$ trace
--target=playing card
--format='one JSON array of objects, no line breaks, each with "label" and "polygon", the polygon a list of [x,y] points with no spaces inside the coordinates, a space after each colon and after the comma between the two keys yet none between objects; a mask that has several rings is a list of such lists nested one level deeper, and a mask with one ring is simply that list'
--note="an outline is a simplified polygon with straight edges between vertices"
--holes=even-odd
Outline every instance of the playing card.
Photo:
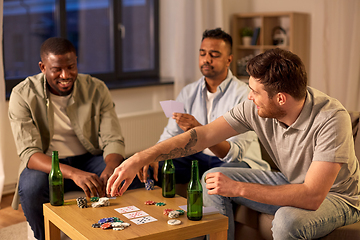
[{"label": "playing card", "polygon": [[136,218],[144,216],[145,216],[149,215],[145,212],[143,211],[136,211],[138,212],[134,212],[123,214],[123,216],[127,217],[129,219]]},{"label": "playing card", "polygon": [[134,206],[129,206],[127,207],[118,208],[114,209],[114,210],[120,213],[123,213],[135,211],[141,210],[140,209]]},{"label": "playing card", "polygon": [[129,220],[131,221],[138,225],[151,222],[157,221],[157,219],[151,216],[145,216],[147,217],[143,217],[135,219]]}]

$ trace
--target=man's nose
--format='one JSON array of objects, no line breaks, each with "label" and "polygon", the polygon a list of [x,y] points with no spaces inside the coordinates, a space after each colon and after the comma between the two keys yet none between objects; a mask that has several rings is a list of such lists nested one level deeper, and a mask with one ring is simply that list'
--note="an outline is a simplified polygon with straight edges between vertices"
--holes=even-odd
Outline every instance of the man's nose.
[{"label": "man's nose", "polygon": [[204,57],[204,63],[211,63],[212,62],[212,58],[211,58],[210,54],[206,54]]},{"label": "man's nose", "polygon": [[67,79],[69,76],[70,75],[68,70],[64,69],[61,71],[60,77],[63,79]]}]

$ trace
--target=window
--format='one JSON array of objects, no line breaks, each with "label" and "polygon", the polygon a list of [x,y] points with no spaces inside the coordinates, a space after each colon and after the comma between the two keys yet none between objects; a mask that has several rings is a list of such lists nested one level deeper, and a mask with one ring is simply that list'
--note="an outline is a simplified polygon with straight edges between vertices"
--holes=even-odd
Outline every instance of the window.
[{"label": "window", "polygon": [[88,73],[110,84],[119,83],[125,80],[142,78],[147,79],[159,77],[158,40],[158,0],[31,0],[4,0],[3,17],[4,26],[3,31],[4,62],[7,96],[10,94],[12,87],[27,77],[40,72],[38,65],[40,58],[39,54],[41,43],[50,37],[59,36],[68,38],[76,47],[78,58],[78,68],[80,73]]}]

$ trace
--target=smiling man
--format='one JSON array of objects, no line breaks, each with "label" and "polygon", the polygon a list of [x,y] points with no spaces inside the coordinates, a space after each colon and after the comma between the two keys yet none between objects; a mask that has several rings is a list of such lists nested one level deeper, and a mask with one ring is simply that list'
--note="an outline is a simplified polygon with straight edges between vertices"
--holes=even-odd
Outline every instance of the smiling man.
[{"label": "smiling man", "polygon": [[[240,204],[264,213],[273,214],[272,231],[274,239],[316,239],[326,235],[338,227],[354,223],[360,220],[360,174],[359,163],[355,155],[350,116],[340,102],[313,88],[307,86],[307,77],[303,63],[298,56],[288,51],[277,48],[269,50],[253,58],[246,66],[250,75],[249,84],[251,90],[248,96],[250,101],[244,101],[216,120],[206,125],[194,128],[189,131],[162,142],[133,156],[116,168],[107,185],[107,193],[122,195],[140,168],[146,164],[174,157],[189,155],[214,145],[232,136],[249,131],[255,131],[265,148],[280,171],[276,172],[247,168],[231,168],[219,167],[211,169],[205,173],[205,178],[202,177],[204,205],[214,206],[229,218],[228,239],[234,239],[234,223],[233,210],[234,204]],[[125,180],[124,185],[119,189],[120,183]]]},{"label": "smiling man", "polygon": [[60,160],[60,167],[65,180],[65,192],[73,190],[83,190],[87,197],[94,196],[105,197],[105,188],[107,180],[114,170],[124,159],[124,141],[109,90],[103,82],[89,75],[78,74],[76,50],[70,41],[62,38],[50,38],[42,44],[40,52],[41,60],[39,64],[41,73],[27,78],[16,86],[12,91],[9,103],[9,117],[20,161],[19,179],[13,202],[13,208],[17,209],[20,200],[23,211],[37,239],[44,239],[44,221],[42,207],[43,203],[49,202],[48,174],[51,168],[51,157],[52,151],[58,151]]},{"label": "smiling man", "polygon": [[[184,113],[173,113],[173,117],[169,119],[168,123],[160,137],[160,142],[189,130],[195,127],[207,124],[213,121],[241,102],[245,101],[250,90],[246,84],[238,79],[232,73],[229,68],[231,62],[233,57],[232,52],[232,37],[228,34],[219,28],[204,31],[199,51],[199,57],[198,61],[200,70],[203,75],[200,79],[184,87],[175,101],[184,103]],[[208,148],[203,151],[187,157],[172,159],[175,166],[175,173],[176,183],[186,183],[190,181],[191,165],[191,160],[198,159],[200,176],[206,171],[212,168],[228,163],[227,166],[244,167],[258,169],[269,170],[270,166],[266,162],[261,159],[260,147],[256,134],[251,131],[228,139]],[[154,175],[156,180],[158,168],[160,172],[164,163],[162,160],[157,168],[157,162],[151,165],[155,168]],[[146,174],[142,175],[140,171],[139,177],[146,182]],[[146,167],[144,172],[147,173]]]}]

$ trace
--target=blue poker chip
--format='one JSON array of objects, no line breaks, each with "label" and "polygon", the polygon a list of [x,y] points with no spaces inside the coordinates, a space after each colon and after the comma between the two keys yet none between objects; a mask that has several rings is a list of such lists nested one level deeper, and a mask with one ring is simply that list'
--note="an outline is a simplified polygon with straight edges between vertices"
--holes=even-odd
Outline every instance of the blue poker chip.
[{"label": "blue poker chip", "polygon": [[145,184],[146,191],[147,190],[153,190],[154,188],[154,180],[150,179],[149,178]]},{"label": "blue poker chip", "polygon": [[114,222],[114,218],[110,217],[111,218],[103,218],[98,221],[98,223],[103,224],[109,222]]}]

